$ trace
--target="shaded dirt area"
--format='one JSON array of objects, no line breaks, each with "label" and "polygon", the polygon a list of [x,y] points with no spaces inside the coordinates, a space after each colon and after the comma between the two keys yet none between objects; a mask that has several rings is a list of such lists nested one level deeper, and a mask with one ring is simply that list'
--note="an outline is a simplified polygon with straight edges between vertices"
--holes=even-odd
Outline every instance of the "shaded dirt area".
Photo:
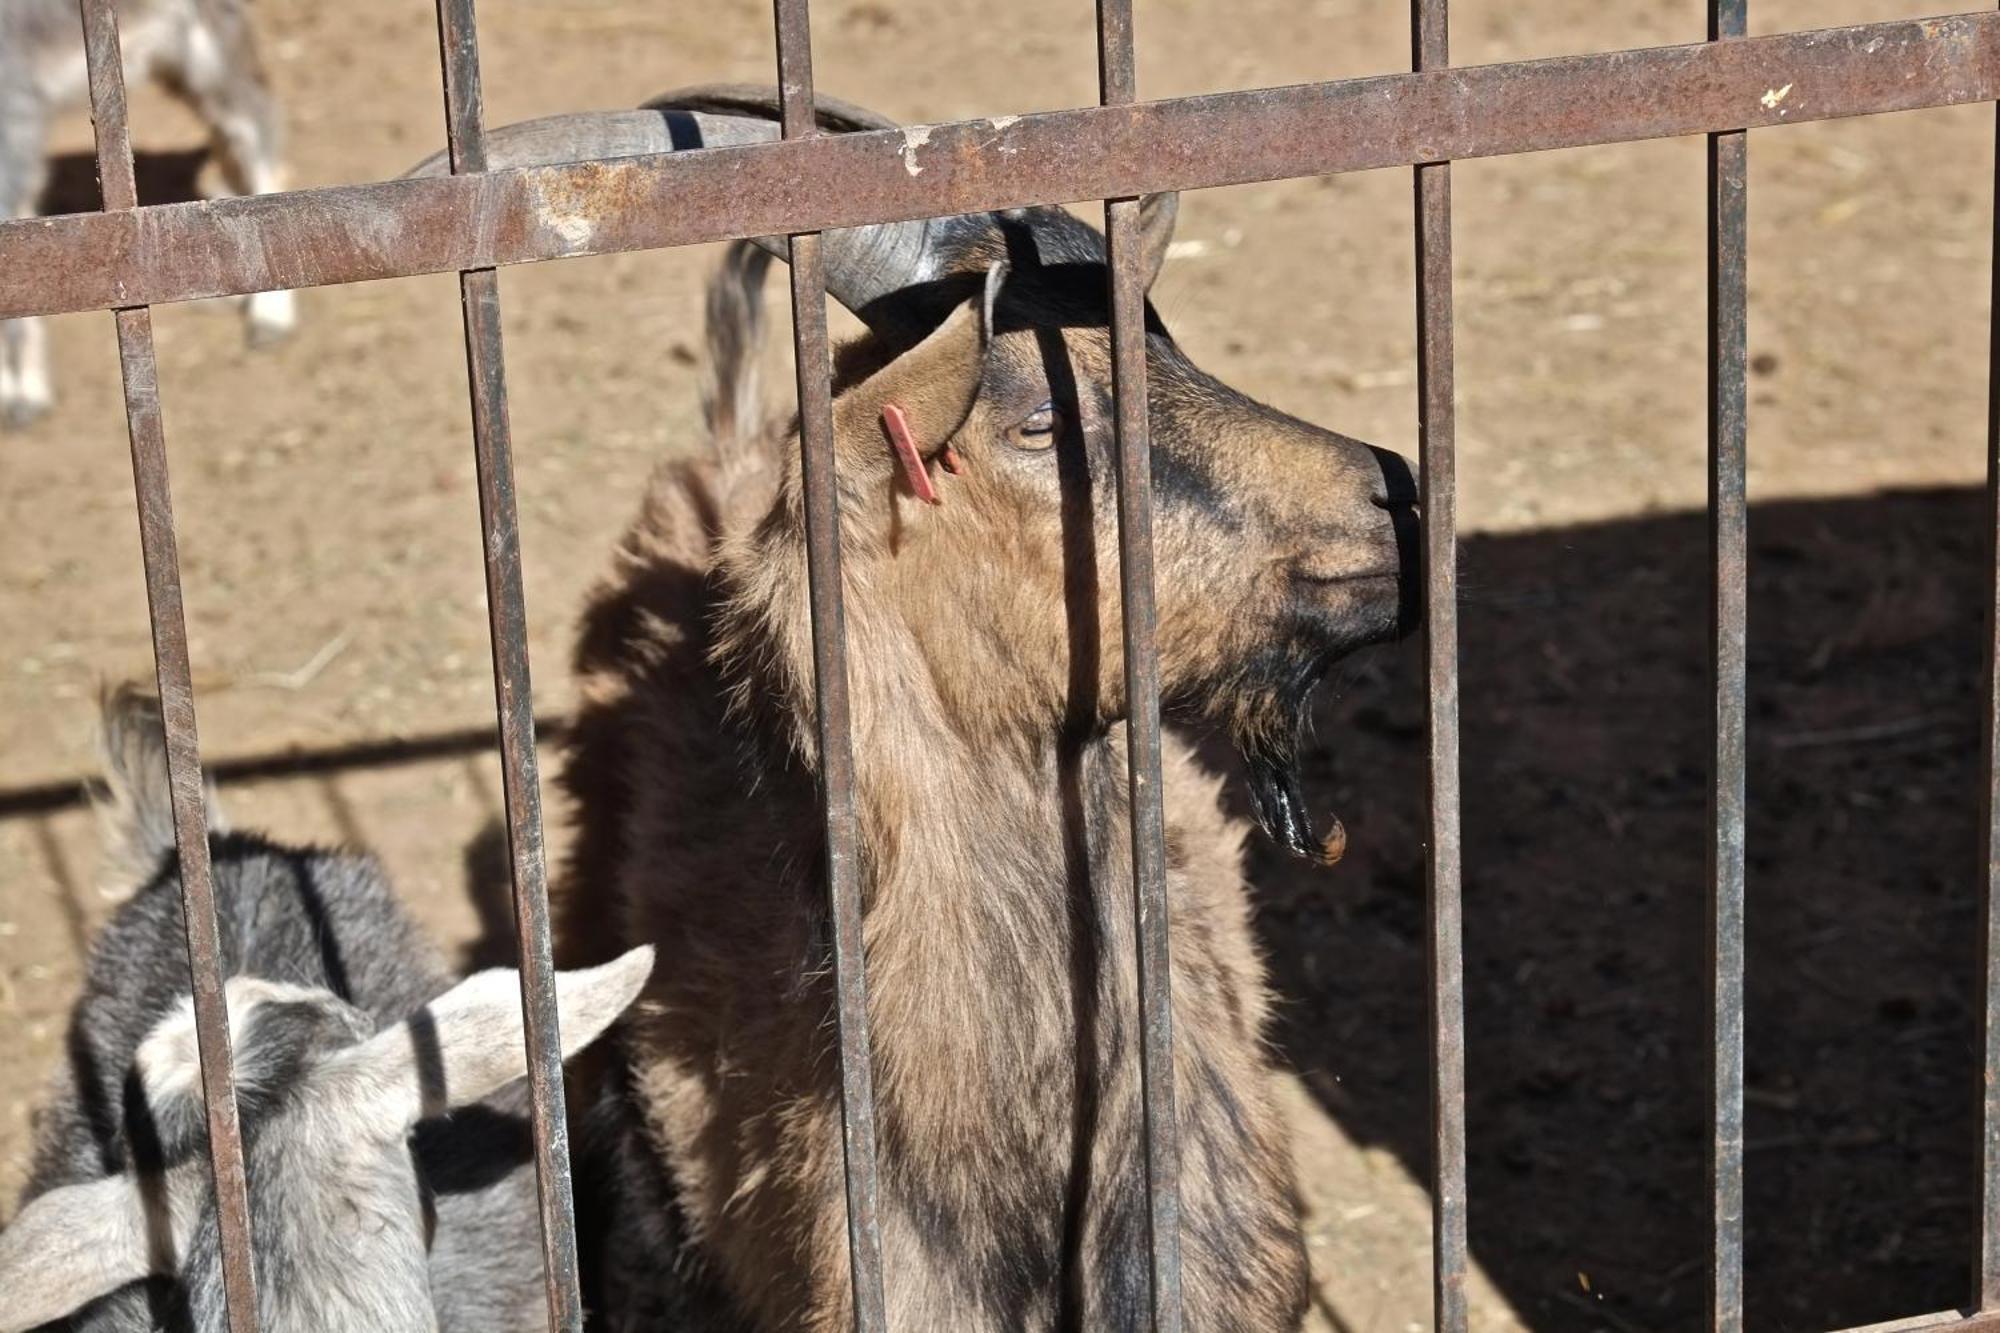
[{"label": "shaded dirt area", "polygon": [[[1702,1325],[1707,1214],[1705,1093],[1706,522],[1677,515],[1467,541],[1463,617],[1466,998],[1473,1249],[1531,1327],[1684,1329]],[[1768,1330],[1841,1328],[1962,1302],[1976,1235],[1978,737],[1983,495],[1949,491],[1759,505],[1752,515],[1747,1207],[1750,1322]],[[1413,651],[1365,662],[1321,716],[1320,783],[1353,835],[1349,862],[1331,875],[1299,869],[1264,845],[1254,852],[1267,941],[1287,1004],[1279,1039],[1308,1085],[1345,1128],[1420,1165],[1428,1159],[1421,686]]]},{"label": "shaded dirt area", "polygon": [[[1455,172],[1465,639],[1467,950],[1474,1251],[1503,1297],[1537,1330],[1690,1328],[1701,1300],[1701,938],[1704,782],[1703,151],[1674,140],[1461,165]],[[1750,1286],[1756,1327],[1807,1330],[1955,1304],[1970,1252],[1979,528],[1970,485],[1983,475],[1992,112],[1967,108],[1759,133],[1752,144],[1753,620]],[[162,309],[156,318],[203,737],[238,823],[374,847],[427,923],[465,946],[492,924],[466,892],[468,858],[500,806],[456,284],[430,278],[305,293],[297,336],[254,355],[221,305]],[[55,1057],[88,934],[116,900],[96,883],[89,817],[76,805],[97,682],[151,670],[109,319],[52,320],[61,406],[32,431],[0,441],[0,1210],[19,1183],[31,1104]],[[1332,1196],[1313,1233],[1324,1291],[1378,1293],[1325,1312],[1330,1326],[1396,1333],[1423,1320],[1421,1218],[1378,1243],[1370,1229],[1424,1158],[1421,691],[1414,650],[1360,661],[1323,717],[1315,790],[1350,822],[1355,851],[1332,875],[1304,875],[1260,848],[1257,876],[1285,1019],[1279,1038],[1305,1080],[1305,1192]],[[562,715],[573,617],[655,459],[697,446],[694,355],[707,251],[613,257],[509,272],[502,278],[538,700]],[[1409,173],[1393,170],[1192,195],[1155,300],[1198,363],[1279,407],[1409,454],[1415,441]],[[1096,98],[1089,5],[823,0],[814,6],[818,84],[912,122],[1085,104]],[[305,186],[390,177],[441,143],[434,14],[426,0],[260,0],[255,10]],[[681,83],[770,78],[769,6],[736,0],[689,8],[622,0],[485,0],[480,11],[489,120],[627,104]],[[1378,0],[1140,0],[1140,89],[1150,97],[1406,68],[1407,8]],[[1466,63],[1698,39],[1700,0],[1457,0],[1453,54]],[[201,180],[198,131],[154,92],[133,102],[151,198],[184,197]],[[1952,8],[1908,0],[1759,0],[1758,31],[1903,17]],[[52,208],[89,207],[88,122],[63,123]]]}]

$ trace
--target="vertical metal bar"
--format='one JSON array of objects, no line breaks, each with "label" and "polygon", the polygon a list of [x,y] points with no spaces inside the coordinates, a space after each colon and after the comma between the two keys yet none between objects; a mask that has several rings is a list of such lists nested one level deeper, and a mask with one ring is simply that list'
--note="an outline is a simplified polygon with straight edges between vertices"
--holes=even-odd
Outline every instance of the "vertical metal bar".
[{"label": "vertical metal bar", "polygon": [[[1455,484],[1455,390],[1451,164],[1437,161],[1415,167],[1418,362],[1425,596],[1429,825],[1427,870],[1433,1073],[1432,1125],[1434,1312],[1439,1333],[1463,1333],[1467,1326],[1466,1279],[1468,1252],[1466,1177],[1459,739]],[[1448,0],[1412,0],[1413,65],[1420,72],[1449,65]]]},{"label": "vertical metal bar", "polygon": [[[1117,455],[1117,478],[1134,906],[1142,1032],[1140,1051],[1150,1252],[1151,1308],[1154,1333],[1177,1333],[1182,1326],[1179,1161],[1173,1055],[1169,919],[1165,877],[1161,761],[1160,687],[1157,649],[1145,307],[1146,270],[1138,200],[1106,200]],[[1097,0],[1101,103],[1124,106],[1137,100],[1131,0]]]},{"label": "vertical metal bar", "polygon": [[[178,856],[198,1047],[209,1138],[209,1157],[218,1216],[225,1299],[231,1333],[256,1333],[257,1310],[248,1203],[209,851],[195,709],[150,310],[143,306],[115,312],[132,463]],[[135,208],[137,202],[119,33],[112,0],[80,0],[103,204],[107,211]]]},{"label": "vertical metal bar", "polygon": [[[833,927],[834,967],[841,1069],[844,1166],[854,1325],[861,1333],[879,1333],[887,1327],[878,1216],[877,1154],[853,774],[836,472],[831,417],[831,374],[820,236],[807,232],[790,237],[790,267],[815,676],[817,735],[826,830],[826,871]],[[774,0],[784,138],[816,137],[809,12],[806,0]]]},{"label": "vertical metal bar", "polygon": [[[481,515],[485,582],[496,695],[529,1078],[549,1326],[567,1333],[580,1333],[582,1322],[573,1193],[548,897],[519,532],[497,277],[492,268],[461,272],[461,294]],[[438,0],[437,10],[452,172],[473,174],[487,169],[474,0]]]},{"label": "vertical metal bar", "polygon": [[1985,871],[1980,884],[1985,928],[1982,943],[1982,977],[1985,989],[1983,1033],[1984,1059],[1980,1101],[1981,1225],[1977,1271],[1978,1308],[1989,1312],[2000,1311],[2000,104],[1995,104],[1994,223],[1990,324],[1987,521],[1989,590],[1986,653],[1986,705],[1983,722]]},{"label": "vertical metal bar", "polygon": [[[1713,1212],[1710,1327],[1720,1333],[1736,1333],[1742,1325],[1743,1239],[1744,848],[1747,603],[1747,514],[1746,481],[1747,138],[1744,131],[1711,134],[1708,147],[1709,266],[1709,494],[1712,572],[1713,738],[1709,853],[1710,933],[1709,1015],[1712,1043],[1712,1128],[1709,1157]],[[1744,37],[1747,0],[1710,0],[1710,41]]]}]

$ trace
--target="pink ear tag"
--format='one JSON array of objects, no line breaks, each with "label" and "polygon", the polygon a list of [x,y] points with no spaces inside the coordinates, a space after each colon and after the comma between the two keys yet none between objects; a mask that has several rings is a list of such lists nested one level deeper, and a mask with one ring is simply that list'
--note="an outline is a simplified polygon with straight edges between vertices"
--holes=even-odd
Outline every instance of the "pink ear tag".
[{"label": "pink ear tag", "polygon": [[940,505],[942,501],[932,482],[923,459],[914,442],[904,410],[894,403],[887,403],[882,410],[883,425],[913,490],[920,499],[932,505]]}]

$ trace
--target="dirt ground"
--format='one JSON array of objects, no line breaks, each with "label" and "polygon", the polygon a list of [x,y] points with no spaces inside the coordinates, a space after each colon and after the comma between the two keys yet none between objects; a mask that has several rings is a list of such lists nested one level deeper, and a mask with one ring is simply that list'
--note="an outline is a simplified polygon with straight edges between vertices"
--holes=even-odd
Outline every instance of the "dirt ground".
[{"label": "dirt ground", "polygon": [[[1456,169],[1471,1217],[1480,1328],[1667,1330],[1701,1323],[1704,1231],[1701,1002],[1705,714],[1703,151],[1687,139],[1465,164]],[[1752,143],[1752,612],[1749,1306],[1758,1330],[1820,1330],[1952,1306],[1966,1298],[1975,1224],[1977,719],[1993,113],[1969,107],[1759,133]],[[226,306],[164,308],[156,319],[204,747],[238,823],[375,847],[427,922],[470,949],[487,925],[465,887],[480,833],[499,813],[471,447],[454,282],[440,277],[305,293],[296,337],[252,354]],[[1322,712],[1313,791],[1348,821],[1355,850],[1337,871],[1306,873],[1261,844],[1253,855],[1301,1141],[1323,1327],[1394,1333],[1427,1326],[1426,1111],[1420,664],[1409,647],[1353,663]],[[52,1065],[90,931],[114,905],[80,804],[97,683],[151,671],[111,325],[102,315],[53,320],[60,409],[0,453],[0,1209],[20,1184],[31,1105]],[[701,249],[511,270],[502,278],[539,712],[564,714],[571,621],[655,458],[693,446]],[[1194,194],[1155,299],[1197,362],[1279,407],[1412,455],[1416,444],[1409,175],[1393,171]],[[1080,105],[1096,100],[1089,5],[822,0],[815,6],[819,86],[912,122]],[[298,185],[390,177],[442,142],[434,15],[425,0],[259,0],[255,13],[290,124]],[[758,0],[680,7],[625,0],[485,0],[480,14],[489,122],[635,101],[681,83],[770,78],[770,10]],[[1156,97],[1407,68],[1407,7],[1381,0],[1141,0],[1140,89]],[[1462,64],[1699,39],[1701,0],[1457,0],[1453,54]],[[188,190],[201,136],[177,107],[142,93],[134,117],[155,198]],[[1759,32],[1938,13],[1938,0],[1761,0]],[[90,207],[87,121],[64,122],[52,210]]]}]

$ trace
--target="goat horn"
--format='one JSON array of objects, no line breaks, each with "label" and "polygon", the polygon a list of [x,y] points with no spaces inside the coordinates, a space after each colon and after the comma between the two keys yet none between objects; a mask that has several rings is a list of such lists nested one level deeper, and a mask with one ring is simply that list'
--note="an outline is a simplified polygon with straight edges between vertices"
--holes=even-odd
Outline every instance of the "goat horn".
[{"label": "goat horn", "polygon": [[[873,302],[937,275],[938,239],[934,220],[916,220],[829,231],[823,235],[822,252],[827,291],[846,308],[865,319]],[[644,104],[651,111],[687,113],[710,119],[726,117],[739,124],[763,128],[766,138],[778,138],[777,122],[783,112],[777,88],[755,85],[702,85],[660,94]],[[815,108],[819,128],[836,134],[896,129],[896,122],[874,111],[837,98],[816,97]],[[755,238],[755,243],[781,259],[788,259],[788,245],[783,237]]]},{"label": "goat horn", "polygon": [[[776,90],[721,85],[680,90],[652,100],[642,109],[561,114],[490,129],[485,142],[488,169],[503,170],[581,161],[770,142],[779,138]],[[938,274],[938,235],[944,220],[916,220],[825,232],[822,249],[828,294],[863,318],[873,302]],[[821,99],[818,112],[822,127],[837,133],[892,128],[894,122],[836,99]],[[415,178],[449,174],[449,154],[439,152],[406,174]],[[759,237],[754,243],[780,259],[788,259],[789,247],[784,237]]]}]

